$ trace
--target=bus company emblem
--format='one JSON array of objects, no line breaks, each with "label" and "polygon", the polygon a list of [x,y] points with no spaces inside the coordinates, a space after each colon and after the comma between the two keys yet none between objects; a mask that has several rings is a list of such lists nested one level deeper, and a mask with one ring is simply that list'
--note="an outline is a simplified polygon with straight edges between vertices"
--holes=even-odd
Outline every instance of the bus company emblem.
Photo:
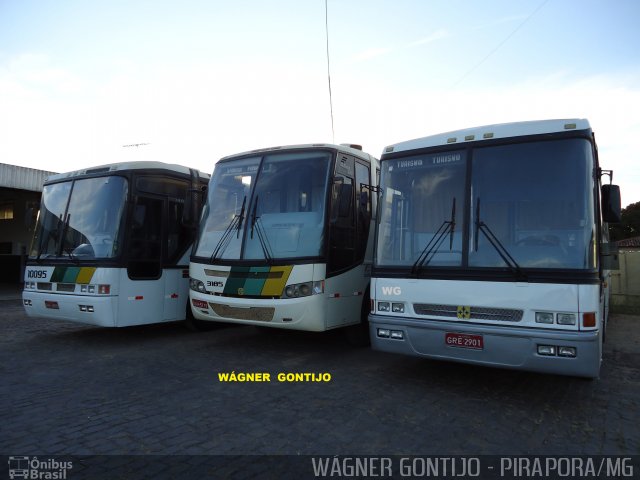
[{"label": "bus company emblem", "polygon": [[471,316],[470,311],[471,306],[457,306],[457,318],[460,319],[470,319]]},{"label": "bus company emblem", "polygon": [[240,287],[237,291],[238,295],[243,296],[245,292],[244,288]]}]

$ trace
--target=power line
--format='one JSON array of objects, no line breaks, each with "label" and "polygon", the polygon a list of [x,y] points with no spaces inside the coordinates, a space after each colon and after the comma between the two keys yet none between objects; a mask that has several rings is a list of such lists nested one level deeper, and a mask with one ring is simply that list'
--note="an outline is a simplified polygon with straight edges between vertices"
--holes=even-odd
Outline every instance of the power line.
[{"label": "power line", "polygon": [[330,72],[329,42],[328,21],[328,0],[325,0],[325,22],[326,44],[327,70],[328,82],[329,99],[330,107],[331,123],[332,133],[332,143],[335,143],[335,138],[334,121],[332,101],[331,79]]},{"label": "power line", "polygon": [[464,79],[474,71],[481,65],[492,55],[499,49],[525,25],[525,23],[533,17],[549,0],[544,0],[539,6],[518,25],[510,34],[491,51],[479,62],[463,75],[454,85],[454,87],[459,85]]}]

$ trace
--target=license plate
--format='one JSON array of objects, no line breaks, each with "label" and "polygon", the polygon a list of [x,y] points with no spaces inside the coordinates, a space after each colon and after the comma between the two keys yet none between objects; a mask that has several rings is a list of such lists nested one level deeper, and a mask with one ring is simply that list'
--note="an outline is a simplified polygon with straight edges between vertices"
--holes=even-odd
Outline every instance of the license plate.
[{"label": "license plate", "polygon": [[483,335],[476,335],[457,333],[445,333],[445,341],[446,345],[454,347],[472,349],[481,350],[484,348],[483,339]]}]

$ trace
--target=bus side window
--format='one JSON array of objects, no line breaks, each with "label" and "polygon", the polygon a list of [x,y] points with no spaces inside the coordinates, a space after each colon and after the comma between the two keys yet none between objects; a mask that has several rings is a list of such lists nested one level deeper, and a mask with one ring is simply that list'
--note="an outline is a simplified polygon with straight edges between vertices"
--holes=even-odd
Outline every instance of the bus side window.
[{"label": "bus side window", "polygon": [[133,228],[130,229],[128,254],[129,258],[127,269],[129,278],[134,279],[155,279],[160,277],[161,271],[163,200],[154,198],[138,196],[136,200],[136,204],[134,208],[134,217]]},{"label": "bus side window", "polygon": [[355,166],[356,180],[357,203],[356,208],[357,242],[356,259],[359,262],[363,261],[366,251],[368,240],[371,215],[371,203],[369,186],[370,184],[370,171],[369,167],[360,163],[356,162]]},{"label": "bus side window", "polygon": [[329,246],[328,275],[347,269],[356,263],[356,225],[354,211],[358,208],[354,199],[357,188],[355,188],[353,175],[354,169],[354,158],[344,156],[339,164],[337,162],[332,191],[331,200]]},{"label": "bus side window", "polygon": [[191,230],[180,221],[183,214],[184,204],[174,199],[169,199],[168,204],[167,239],[166,257],[166,261],[170,264],[174,265],[187,250],[191,242]]}]

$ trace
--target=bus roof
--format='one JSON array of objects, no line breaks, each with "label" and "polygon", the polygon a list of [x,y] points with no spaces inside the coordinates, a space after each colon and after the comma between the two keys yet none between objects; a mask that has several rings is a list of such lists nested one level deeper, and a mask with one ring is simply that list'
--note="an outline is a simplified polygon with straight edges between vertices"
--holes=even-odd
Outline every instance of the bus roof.
[{"label": "bus roof", "polygon": [[[135,170],[164,170],[185,175],[190,175],[190,168],[180,165],[172,164],[156,161],[135,161],[133,162],[122,162],[102,165],[51,175],[45,179],[45,183],[58,182],[65,179],[81,176],[105,173],[111,173]],[[202,172],[198,172],[201,177],[209,178],[209,174]]]},{"label": "bus roof", "polygon": [[586,130],[591,128],[587,119],[554,119],[552,120],[528,121],[498,124],[477,127],[447,132],[397,143],[388,146],[383,150],[385,154],[437,146],[442,146],[469,142],[531,135],[555,133],[570,130]]},{"label": "bus roof", "polygon": [[355,148],[351,145],[340,145],[324,143],[315,143],[313,144],[307,144],[289,145],[258,149],[235,154],[223,157],[219,161],[227,161],[239,157],[244,157],[250,155],[267,153],[267,152],[303,149],[335,149],[341,152],[349,154],[372,162],[376,158],[358,148]]}]

